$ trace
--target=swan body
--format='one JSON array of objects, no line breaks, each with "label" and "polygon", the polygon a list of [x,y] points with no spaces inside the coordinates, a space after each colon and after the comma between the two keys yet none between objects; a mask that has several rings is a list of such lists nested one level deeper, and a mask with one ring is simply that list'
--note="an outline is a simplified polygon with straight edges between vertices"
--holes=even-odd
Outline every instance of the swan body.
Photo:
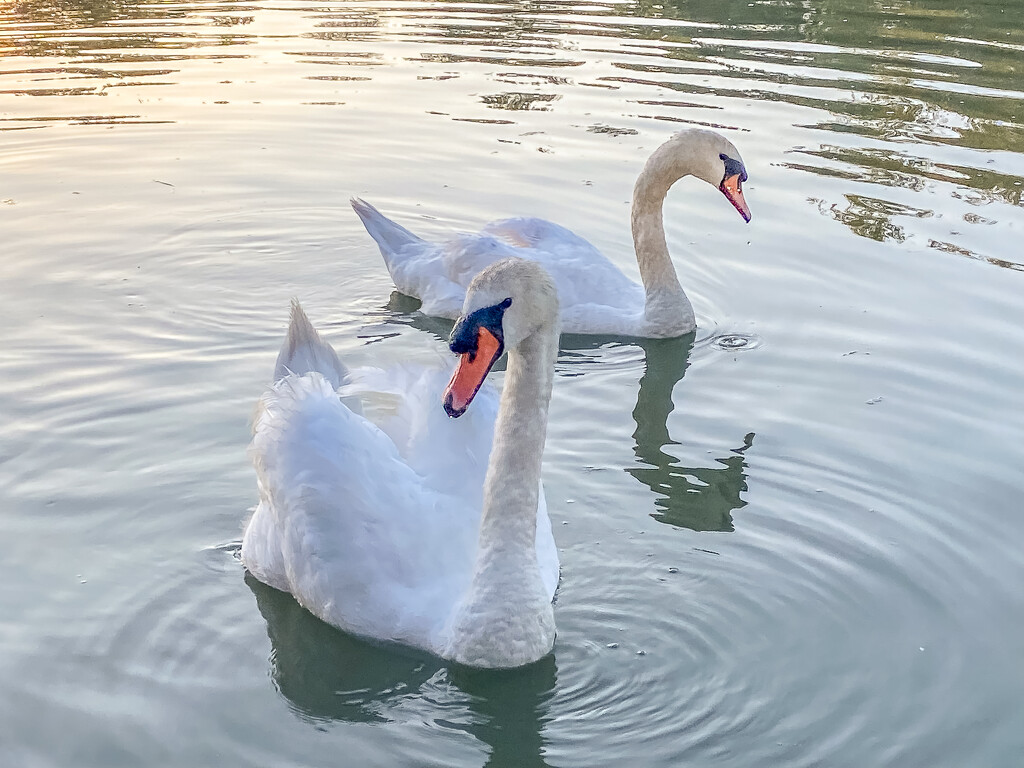
[{"label": "swan body", "polygon": [[677,133],[650,156],[634,187],[631,217],[633,239],[642,285],[633,281],[585,239],[557,224],[538,218],[510,218],[489,223],[477,234],[461,234],[439,245],[421,239],[362,200],[352,199],[351,205],[378,246],[398,291],[422,300],[422,313],[454,319],[459,316],[469,281],[486,266],[504,258],[517,257],[540,262],[554,280],[559,294],[561,330],[566,333],[621,335],[654,338],[676,337],[695,329],[694,311],[678,280],[665,239],[662,205],[670,187],[679,179],[692,174],[719,188],[748,222],[751,217],[741,190],[747,174],[736,148],[720,134],[706,129],[691,129]]},{"label": "swan body", "polygon": [[[449,374],[436,368],[347,369],[294,302],[288,337],[277,361],[276,380],[259,402],[250,451],[257,471],[259,503],[245,530],[241,561],[257,580],[292,594],[301,605],[326,622],[357,635],[415,646],[456,662],[482,667],[513,667],[533,661],[550,652],[554,638],[553,596],[560,568],[540,483],[540,463],[557,338],[557,304],[551,287],[547,347],[536,355],[536,332],[523,342],[515,338],[517,313],[506,312],[504,338],[510,353],[502,402],[486,388],[469,396],[476,404],[461,419],[450,419],[441,404]],[[466,298],[467,307],[493,289],[529,307],[531,283],[508,278],[507,270]],[[360,415],[358,404],[374,417]]]}]

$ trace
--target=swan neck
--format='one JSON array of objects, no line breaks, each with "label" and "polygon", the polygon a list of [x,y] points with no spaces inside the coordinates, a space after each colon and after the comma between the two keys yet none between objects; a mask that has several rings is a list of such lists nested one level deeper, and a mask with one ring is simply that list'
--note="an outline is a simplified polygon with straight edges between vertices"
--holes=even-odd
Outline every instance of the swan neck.
[{"label": "swan neck", "polygon": [[494,441],[484,486],[483,507],[477,555],[471,582],[454,616],[444,656],[464,664],[487,667],[514,667],[534,661],[551,650],[555,634],[554,618],[550,594],[545,590],[536,552],[540,473],[558,337],[557,321],[510,350],[504,388],[495,427]]},{"label": "swan neck", "polygon": [[678,279],[667,244],[663,220],[663,204],[669,190],[676,181],[692,173],[686,153],[680,158],[678,151],[669,158],[665,145],[656,151],[647,162],[634,187],[631,212],[631,226],[637,262],[646,297],[645,314],[648,324],[685,333],[693,328],[693,315],[692,308]]},{"label": "swan neck", "polygon": [[536,520],[542,459],[557,346],[557,333],[536,332],[514,349],[509,351],[505,382],[495,426],[494,440],[485,482],[480,538],[480,557],[485,558],[497,552],[536,564],[535,548]]}]

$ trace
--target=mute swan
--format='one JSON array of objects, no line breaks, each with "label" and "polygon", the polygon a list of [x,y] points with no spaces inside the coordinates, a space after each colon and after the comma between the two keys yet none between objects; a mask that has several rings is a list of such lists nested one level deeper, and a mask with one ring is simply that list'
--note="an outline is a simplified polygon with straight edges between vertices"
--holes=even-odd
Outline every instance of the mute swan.
[{"label": "mute swan", "polygon": [[[449,347],[461,357],[446,388],[440,371],[349,372],[315,331],[296,301],[293,305],[289,334],[278,360],[278,379],[259,402],[250,451],[257,471],[260,502],[244,533],[241,559],[254,578],[293,595],[299,603],[324,621],[357,635],[414,646],[459,663],[480,667],[515,667],[535,661],[551,651],[555,634],[552,600],[558,578],[558,559],[540,485],[541,464],[558,338],[557,292],[549,276],[533,262],[512,258],[489,266],[472,281]],[[381,390],[400,401],[395,415],[378,428],[339,399]],[[509,353],[501,405],[481,384],[506,347]]]},{"label": "mute swan", "polygon": [[677,277],[665,239],[662,208],[668,189],[678,180],[691,174],[718,188],[748,223],[751,217],[741,189],[748,176],[735,145],[714,131],[691,128],[677,133],[651,154],[635,184],[632,203],[631,226],[642,286],[629,279],[590,243],[564,227],[539,218],[513,218],[491,222],[478,234],[462,234],[442,244],[429,243],[389,219],[363,200],[353,199],[351,205],[378,246],[398,291],[422,300],[422,313],[454,319],[458,316],[469,280],[487,265],[510,255],[539,261],[553,277],[558,289],[563,333],[622,335],[653,338],[677,337],[695,330],[694,311]]}]

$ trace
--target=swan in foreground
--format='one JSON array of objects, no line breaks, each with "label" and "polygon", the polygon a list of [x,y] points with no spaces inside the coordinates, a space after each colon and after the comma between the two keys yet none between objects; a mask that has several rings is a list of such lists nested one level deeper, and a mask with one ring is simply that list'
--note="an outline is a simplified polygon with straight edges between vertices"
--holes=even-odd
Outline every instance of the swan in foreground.
[{"label": "swan in foreground", "polygon": [[350,203],[377,244],[398,291],[422,300],[422,313],[454,319],[459,315],[466,288],[473,276],[489,264],[512,255],[541,262],[555,280],[559,296],[563,333],[622,335],[663,339],[683,335],[696,329],[692,306],[679,282],[667,246],[661,207],[672,184],[691,174],[718,188],[748,223],[751,216],[742,192],[742,184],[748,177],[736,147],[717,132],[701,129],[679,131],[650,156],[635,184],[632,201],[631,227],[642,286],[627,277],[590,243],[564,227],[539,218],[512,218],[491,222],[478,234],[462,234],[440,245],[427,242],[386,217],[367,202],[355,198]]},{"label": "swan in foreground", "polygon": [[[257,471],[260,500],[243,536],[242,561],[256,579],[288,593],[320,619],[357,635],[418,647],[455,662],[478,667],[515,667],[540,659],[552,649],[555,633],[552,601],[558,578],[558,559],[539,482],[558,337],[558,306],[555,284],[538,264],[509,258],[488,267],[468,287],[463,312],[451,335],[450,349],[461,357],[449,382],[441,371],[348,371],[294,302],[288,337],[278,359],[275,382],[259,403],[250,451]],[[509,360],[500,402],[481,383],[506,348]],[[358,398],[369,413],[381,392],[389,401],[390,416],[377,426],[359,413]]]}]

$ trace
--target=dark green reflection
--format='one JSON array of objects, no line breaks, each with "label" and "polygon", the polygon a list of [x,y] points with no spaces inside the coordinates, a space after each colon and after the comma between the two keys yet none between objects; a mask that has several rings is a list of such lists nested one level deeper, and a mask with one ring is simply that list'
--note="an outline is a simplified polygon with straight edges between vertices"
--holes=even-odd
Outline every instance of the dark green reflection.
[{"label": "dark green reflection", "polygon": [[482,671],[447,665],[433,656],[397,645],[376,644],[348,635],[314,617],[288,594],[266,586],[246,572],[245,579],[266,622],[272,649],[270,658],[273,683],[299,716],[312,722],[391,722],[390,711],[402,701],[422,696],[426,687],[442,690],[452,685],[464,694],[469,716],[449,705],[442,716],[445,727],[462,729],[490,747],[487,767],[544,768],[542,728],[547,719],[546,712],[556,684],[557,670],[553,654],[523,669],[500,671]]},{"label": "dark green reflection", "polygon": [[389,297],[388,303],[382,308],[386,321],[410,326],[433,335],[446,344],[454,324],[452,320],[430,316],[419,312],[422,302],[418,299],[394,290]]},{"label": "dark green reflection", "polygon": [[441,666],[437,659],[399,646],[376,645],[346,634],[316,618],[297,603],[291,595],[266,586],[246,572],[245,581],[255,596],[258,608],[267,623],[267,632],[271,642],[272,678],[278,690],[290,703],[297,713],[311,720],[339,720],[353,722],[380,722],[389,720],[386,711],[404,696],[416,692]]},{"label": "dark green reflection", "polygon": [[541,732],[543,725],[550,719],[546,714],[557,683],[557,668],[554,654],[550,654],[534,664],[516,670],[486,671],[453,666],[447,670],[450,681],[472,697],[470,706],[477,716],[468,729],[476,738],[492,747],[486,768],[548,768],[543,756],[544,742]]},{"label": "dark green reflection", "polygon": [[746,505],[740,494],[747,490],[744,453],[752,444],[754,433],[748,433],[743,439],[743,444],[724,457],[714,460],[723,466],[691,468],[680,466],[676,458],[665,452],[664,446],[678,444],[668,431],[668,418],[674,409],[673,390],[685,373],[694,338],[692,334],[678,339],[638,341],[645,351],[645,371],[640,381],[633,417],[636,424],[634,450],[639,465],[625,470],[654,492],[656,511],[650,514],[656,521],[697,531],[734,531],[732,512]]}]

